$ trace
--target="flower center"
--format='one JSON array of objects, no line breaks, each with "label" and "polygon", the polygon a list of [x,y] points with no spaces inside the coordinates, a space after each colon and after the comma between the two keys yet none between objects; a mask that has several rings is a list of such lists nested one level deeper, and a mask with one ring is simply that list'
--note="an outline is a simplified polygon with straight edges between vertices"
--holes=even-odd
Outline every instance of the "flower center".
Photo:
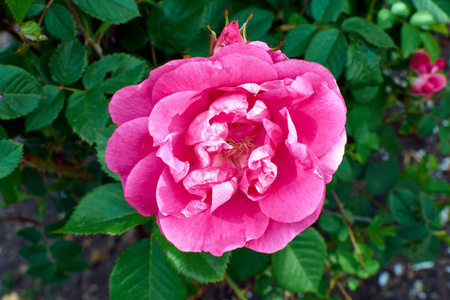
[{"label": "flower center", "polygon": [[253,150],[256,146],[253,142],[253,140],[255,136],[246,136],[245,138],[238,142],[233,141],[232,137],[228,137],[225,141],[234,148],[230,149],[224,149],[223,152],[224,156],[233,159],[240,157],[243,155],[247,154]]}]

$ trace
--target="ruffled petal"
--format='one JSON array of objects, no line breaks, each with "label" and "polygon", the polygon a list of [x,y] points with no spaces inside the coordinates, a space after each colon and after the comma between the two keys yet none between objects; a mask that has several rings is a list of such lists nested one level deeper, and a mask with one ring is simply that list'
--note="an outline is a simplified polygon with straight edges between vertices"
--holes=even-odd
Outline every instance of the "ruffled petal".
[{"label": "ruffled petal", "polygon": [[176,183],[173,179],[168,168],[165,168],[158,180],[156,194],[156,199],[160,215],[183,217],[188,218],[198,213],[205,211],[209,206],[208,204],[202,201],[205,198],[187,192],[182,183],[180,182]]},{"label": "ruffled petal", "polygon": [[345,146],[347,139],[345,128],[341,133],[339,137],[334,146],[331,147],[328,151],[318,158],[319,160],[318,168],[321,170],[321,175],[323,176],[325,183],[329,183],[332,179],[332,176],[336,171],[342,161],[345,150]]},{"label": "ruffled petal", "polygon": [[447,80],[445,76],[441,74],[433,73],[431,74],[424,74],[414,79],[411,89],[411,94],[426,95],[431,94],[437,92],[441,90],[446,86]]},{"label": "ruffled petal", "polygon": [[272,184],[270,193],[264,198],[258,201],[261,209],[268,217],[277,221],[289,223],[298,222],[310,215],[314,212],[320,202],[324,199],[325,183],[321,177],[311,169],[307,170],[294,159],[291,154],[282,143],[277,150],[277,153],[273,159],[274,164],[278,167],[277,179]]},{"label": "ruffled petal", "polygon": [[140,117],[148,117],[153,107],[153,104],[151,98],[151,84],[148,80],[144,80],[141,84],[137,85],[124,87],[116,92],[113,96],[109,106],[109,112],[114,123],[121,126],[122,124]]},{"label": "ruffled petal", "polygon": [[169,72],[162,76],[155,85],[152,96],[153,100],[157,101],[171,94],[182,91],[204,91],[213,88],[225,86],[233,86],[245,83],[260,83],[277,79],[277,75],[271,64],[253,56],[235,53],[224,56],[216,61],[188,62],[180,66],[171,72]]},{"label": "ruffled petal", "polygon": [[275,221],[271,219],[264,235],[258,239],[248,241],[244,246],[255,251],[266,253],[273,253],[278,251],[282,249],[295,237],[303,231],[314,223],[318,218],[320,214],[323,204],[323,199],[318,205],[313,213],[302,220],[298,222],[292,223],[284,223]]},{"label": "ruffled petal", "polygon": [[127,176],[138,162],[156,149],[153,146],[153,140],[148,131],[148,117],[144,117],[140,118],[137,118],[120,125],[114,132],[108,142],[105,154],[105,161],[110,170],[123,176]]},{"label": "ruffled petal", "polygon": [[165,166],[161,159],[157,158],[155,154],[157,152],[153,152],[138,162],[131,171],[124,187],[124,192],[125,198],[129,204],[137,210],[141,215],[148,216],[152,215],[158,212],[158,209],[156,201],[156,192],[158,180]]},{"label": "ruffled petal", "polygon": [[159,213],[157,220],[162,233],[172,243],[178,247],[181,251],[194,252],[206,251],[216,256],[220,256],[225,252],[244,246],[247,241],[254,239],[258,239],[266,230],[269,220],[260,210],[257,203],[249,200],[243,193],[237,192],[231,199],[219,207],[212,213],[208,210],[203,213],[199,213],[189,218],[181,218],[173,216],[165,216]]},{"label": "ruffled petal", "polygon": [[162,159],[168,166],[173,177],[176,182],[178,182],[184,178],[187,174],[190,168],[190,164],[188,160],[183,160],[184,143],[182,135],[178,133],[170,133],[165,142],[161,145],[157,151],[156,156]]},{"label": "ruffled petal", "polygon": [[421,50],[417,50],[419,51],[414,52],[411,60],[409,66],[414,70],[420,74],[426,74],[431,72],[432,66],[431,61],[429,55],[426,51]]},{"label": "ruffled petal", "polygon": [[184,133],[192,120],[200,113],[208,108],[209,102],[209,98],[207,94],[195,91],[188,91],[186,92],[179,92],[166,97],[160,100],[155,106],[150,116],[149,123],[149,131],[153,138],[155,146],[163,143],[169,134],[175,132]]}]

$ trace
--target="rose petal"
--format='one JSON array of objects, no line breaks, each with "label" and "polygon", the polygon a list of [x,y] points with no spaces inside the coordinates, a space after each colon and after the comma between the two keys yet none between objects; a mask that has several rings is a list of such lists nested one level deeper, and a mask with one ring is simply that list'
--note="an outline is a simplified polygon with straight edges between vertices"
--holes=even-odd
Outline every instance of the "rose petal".
[{"label": "rose petal", "polygon": [[312,225],[318,218],[320,214],[323,204],[323,199],[318,205],[313,213],[302,220],[298,222],[292,223],[284,223],[275,221],[271,219],[264,235],[258,239],[248,241],[244,246],[255,251],[266,253],[273,253],[278,251],[282,249],[295,237],[303,231],[308,227]]},{"label": "rose petal", "polygon": [[325,183],[329,183],[332,179],[332,176],[335,172],[339,166],[343,158],[345,150],[345,146],[347,139],[345,128],[341,133],[339,137],[334,146],[331,147],[329,151],[328,151],[318,158],[319,162],[318,168],[321,170],[321,174],[324,178]]},{"label": "rose petal", "polygon": [[137,118],[120,125],[114,132],[110,139],[109,139],[105,153],[105,162],[110,170],[123,176],[127,176],[139,161],[155,150],[153,146],[153,140],[148,131],[148,117],[143,117],[141,118]]},{"label": "rose petal", "polygon": [[162,233],[172,243],[178,247],[181,251],[194,252],[206,251],[216,256],[220,256],[225,252],[241,247],[249,240],[258,239],[266,230],[269,220],[258,208],[258,204],[249,200],[243,193],[237,192],[231,199],[219,207],[212,214],[209,210],[195,215],[189,218],[181,218],[173,216],[165,216],[159,213],[157,220]]},{"label": "rose petal", "polygon": [[152,215],[158,212],[158,209],[156,201],[156,192],[158,179],[166,165],[154,154],[157,152],[153,152],[138,162],[131,171],[127,179],[124,189],[125,198],[129,204],[137,210],[141,215],[148,216]]},{"label": "rose petal", "polygon": [[114,123],[121,126],[122,124],[140,117],[148,117],[153,107],[153,104],[151,98],[151,84],[148,80],[144,80],[141,84],[137,85],[124,87],[116,92],[113,96],[109,106],[109,112]]},{"label": "rose petal", "polygon": [[276,180],[272,184],[270,193],[264,198],[258,201],[261,209],[268,217],[277,221],[291,223],[300,221],[313,213],[319,203],[323,200],[325,188],[325,182],[312,170],[305,170],[291,155],[286,147],[281,143],[276,154],[272,160],[278,168],[277,176]]},{"label": "rose petal", "polygon": [[207,109],[209,104],[209,98],[207,94],[195,91],[188,91],[186,92],[179,92],[166,97],[160,100],[155,106],[150,116],[149,123],[149,131],[153,138],[155,146],[163,143],[169,134],[175,132],[184,133],[192,120],[201,112]]}]

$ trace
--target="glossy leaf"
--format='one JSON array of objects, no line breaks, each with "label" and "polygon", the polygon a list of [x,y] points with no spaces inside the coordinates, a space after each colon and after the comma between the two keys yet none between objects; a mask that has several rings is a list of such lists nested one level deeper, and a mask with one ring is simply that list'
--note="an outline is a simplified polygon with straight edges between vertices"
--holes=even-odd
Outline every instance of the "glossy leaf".
[{"label": "glossy leaf", "polygon": [[187,46],[195,39],[196,35],[204,24],[202,21],[202,17],[205,13],[207,2],[206,0],[194,0],[190,1],[178,0],[163,0],[153,7],[147,19],[147,28],[154,46],[164,51],[168,54],[184,51]]},{"label": "glossy leaf", "polygon": [[62,109],[64,105],[65,99],[65,95],[61,90],[54,86],[48,85],[44,86],[44,96],[41,100],[37,108],[27,115],[25,124],[27,131],[31,131],[40,129],[49,125],[54,121]]},{"label": "glossy leaf", "polygon": [[418,11],[419,10],[427,11],[431,14],[432,14],[435,19],[437,23],[449,23],[450,21],[450,3],[446,0],[412,0],[412,2]]},{"label": "glossy leaf", "polygon": [[89,66],[86,71],[83,78],[83,83],[86,89],[95,88],[105,93],[114,93],[118,90],[126,86],[136,84],[142,80],[142,77],[145,66],[145,62],[129,55],[120,53],[122,54],[115,54],[107,56]]},{"label": "glossy leaf", "polygon": [[317,292],[320,280],[322,276],[324,269],[326,257],[326,245],[323,239],[317,231],[310,227],[300,234],[283,249],[273,254],[272,261],[274,277],[278,284],[283,288],[293,292]]},{"label": "glossy leaf", "polygon": [[307,47],[310,43],[317,29],[317,27],[313,25],[309,24],[303,24],[295,27],[295,28],[288,32],[285,42],[282,47],[283,52],[286,56],[291,57],[297,57],[301,55],[306,51]]},{"label": "glossy leaf", "polygon": [[75,22],[69,10],[65,6],[55,3],[53,3],[47,10],[45,16],[45,26],[50,34],[55,37],[62,40],[66,41],[75,39]]},{"label": "glossy leaf", "polygon": [[401,28],[401,49],[405,57],[407,57],[410,55],[419,48],[421,42],[420,33],[418,29],[417,28],[406,23],[404,23]]},{"label": "glossy leaf", "polygon": [[11,140],[0,140],[0,179],[4,178],[10,174],[15,170],[19,163],[22,157],[23,147],[22,145]]},{"label": "glossy leaf", "polygon": [[150,218],[138,214],[135,209],[128,205],[123,196],[123,191],[120,184],[104,185],[94,190],[82,199],[76,208],[66,225],[57,231],[63,233],[83,234],[104,233],[114,235],[120,234],[140,224],[147,222]]},{"label": "glossy leaf", "polygon": [[369,43],[375,46],[385,48],[389,48],[394,47],[394,43],[390,36],[379,27],[370,21],[368,20],[357,17],[352,17],[345,20],[342,24],[342,29],[347,32],[352,32],[356,33],[360,35]]},{"label": "glossy leaf", "polygon": [[61,43],[56,50],[50,61],[50,70],[53,80],[64,85],[69,85],[77,81],[81,76],[83,71],[87,64],[87,53],[85,48],[77,41],[67,41]]},{"label": "glossy leaf", "polygon": [[420,37],[426,49],[430,56],[431,61],[436,61],[436,60],[439,56],[440,52],[440,48],[439,44],[437,40],[431,33],[425,32],[420,32]]},{"label": "glossy leaf", "polygon": [[43,245],[39,244],[35,244],[31,245],[27,245],[21,246],[19,250],[19,254],[25,258],[31,266],[32,265],[37,265],[45,261],[47,253],[47,250]]},{"label": "glossy leaf", "polygon": [[20,169],[18,166],[14,171],[7,176],[1,179],[0,180],[0,193],[6,203],[10,203],[9,204],[17,202],[19,198],[21,185],[22,185],[22,181]]},{"label": "glossy leaf", "polygon": [[188,252],[183,252],[179,250],[173,245],[167,241],[167,240],[160,232],[156,225],[152,231],[156,240],[167,256],[177,271],[178,271],[186,277],[200,283],[209,283],[223,280],[230,256],[230,252],[225,253],[223,256],[219,257],[214,256],[209,253],[201,252],[202,253]]},{"label": "glossy leaf", "polygon": [[109,119],[107,104],[107,100],[104,95],[97,90],[89,90],[87,91],[78,91],[71,95],[71,96],[68,100],[67,108],[65,113],[68,121],[75,133],[76,133],[84,140],[91,144],[95,142],[95,134],[94,130],[97,128],[101,128],[105,127]]},{"label": "glossy leaf", "polygon": [[[253,40],[258,40],[267,33],[270,28],[272,24],[273,18],[273,13],[267,10],[255,7],[249,7],[239,11],[231,16],[233,20],[237,19],[239,22],[239,26],[243,25],[251,14],[254,13],[252,19],[248,22],[246,31],[248,39]],[[277,45],[273,45],[274,47]]]},{"label": "glossy leaf", "polygon": [[394,155],[390,155],[389,159],[385,161],[380,161],[370,165],[366,169],[364,177],[366,181],[366,186],[370,193],[377,196],[387,193],[391,187],[395,184],[399,176],[399,164],[397,159]]},{"label": "glossy leaf", "polygon": [[330,22],[335,21],[341,12],[344,6],[345,0],[314,0],[311,4],[311,12],[316,22],[321,24],[325,24]]},{"label": "glossy leaf", "polygon": [[28,241],[33,243],[37,243],[42,240],[42,235],[40,231],[35,227],[26,227],[17,232],[17,235],[23,238]]},{"label": "glossy leaf", "polygon": [[316,62],[323,65],[329,69],[336,79],[340,76],[346,63],[346,58],[348,46],[346,39],[337,29],[329,29],[320,32],[313,37],[305,53],[305,60]]},{"label": "glossy leaf", "polygon": [[4,65],[0,65],[0,94],[1,98],[0,105],[0,119],[10,119],[19,117],[28,113],[37,107],[43,93],[42,87],[36,79],[32,77],[29,73],[22,69],[14,66]]},{"label": "glossy leaf", "polygon": [[31,0],[5,0],[5,1],[11,12],[17,22],[17,23],[22,24],[23,20],[31,6],[33,1]]},{"label": "glossy leaf", "polygon": [[414,195],[408,191],[404,190],[395,190],[389,195],[388,200],[389,207],[395,220],[402,224],[406,225],[410,225],[416,223],[416,218],[413,212],[416,203]]},{"label": "glossy leaf", "polygon": [[268,254],[256,252],[250,249],[246,248],[238,248],[232,252],[232,254],[228,271],[231,276],[239,280],[243,280],[250,277],[255,276],[263,272],[266,268],[269,262],[270,258]]},{"label": "glossy leaf", "polygon": [[168,299],[175,300],[182,300],[186,298],[184,287],[180,277],[167,260],[167,258],[154,240],[144,239],[133,244],[118,257],[110,277],[109,286],[110,300],[135,299],[141,299],[164,300]]},{"label": "glossy leaf", "polygon": [[124,23],[140,15],[136,2],[132,0],[74,0],[72,1],[84,11],[92,16],[101,20],[115,24],[119,24]]}]

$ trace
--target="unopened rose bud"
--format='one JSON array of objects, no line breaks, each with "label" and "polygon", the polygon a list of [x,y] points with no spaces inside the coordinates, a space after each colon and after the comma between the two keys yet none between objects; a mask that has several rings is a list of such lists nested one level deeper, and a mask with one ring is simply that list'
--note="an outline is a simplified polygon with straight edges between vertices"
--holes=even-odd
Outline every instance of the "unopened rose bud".
[{"label": "unopened rose bud", "polygon": [[403,2],[398,2],[394,4],[393,4],[391,8],[391,10],[392,14],[393,14],[400,17],[406,17],[409,15],[410,11],[409,7]]}]

